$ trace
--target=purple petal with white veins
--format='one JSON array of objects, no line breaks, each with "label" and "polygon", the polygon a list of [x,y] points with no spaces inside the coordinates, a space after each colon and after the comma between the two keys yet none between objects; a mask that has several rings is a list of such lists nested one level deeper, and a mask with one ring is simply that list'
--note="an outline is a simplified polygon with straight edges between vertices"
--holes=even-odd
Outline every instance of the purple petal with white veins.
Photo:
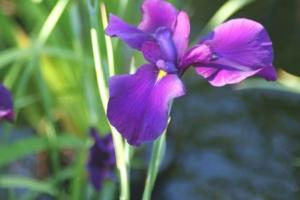
[{"label": "purple petal with white veins", "polygon": [[13,103],[12,97],[10,92],[2,85],[0,83],[0,121],[5,120],[9,121],[13,121],[14,120]]},{"label": "purple petal with white veins", "polygon": [[186,12],[181,11],[178,15],[176,25],[173,34],[173,40],[177,50],[178,58],[180,59],[183,55],[188,47],[189,38],[190,30],[190,25],[189,18]]},{"label": "purple petal with white veins", "polygon": [[144,42],[151,41],[155,40],[154,39],[150,34],[138,29],[138,28],[132,25],[128,24],[118,17],[111,14],[109,19],[109,23],[105,31],[108,36],[114,37],[118,37],[122,39],[124,41],[131,47],[135,49],[140,50]]},{"label": "purple petal with white veins", "polygon": [[152,141],[159,137],[167,126],[169,108],[171,103],[174,98],[179,97],[185,94],[184,86],[179,78],[176,74],[166,74],[163,76],[158,76],[158,69],[152,65],[148,64],[140,67],[136,73],[132,75],[120,75],[112,77],[109,82],[110,99],[108,105],[108,118],[110,122],[122,135],[130,144],[136,146],[148,141]]},{"label": "purple petal with white veins", "polygon": [[164,0],[145,0],[145,1],[142,6],[142,10],[143,16],[142,22],[139,25],[139,29],[143,30],[147,32],[154,33],[158,28],[162,27],[166,27],[170,29],[171,30],[173,30],[175,25],[178,12],[176,8],[171,4],[167,2]]},{"label": "purple petal with white veins", "polygon": [[[272,64],[273,60],[273,54],[272,43],[266,31],[262,25],[254,21],[247,19],[234,19],[218,26],[205,40],[201,42],[199,46],[206,45],[210,48],[211,54],[211,58],[202,61],[196,60],[193,65],[196,67],[196,71],[208,79],[213,86],[220,86],[237,83],[250,76],[256,75],[261,76],[268,80],[276,80],[276,75],[275,70]],[[208,68],[213,68],[209,70]]]}]

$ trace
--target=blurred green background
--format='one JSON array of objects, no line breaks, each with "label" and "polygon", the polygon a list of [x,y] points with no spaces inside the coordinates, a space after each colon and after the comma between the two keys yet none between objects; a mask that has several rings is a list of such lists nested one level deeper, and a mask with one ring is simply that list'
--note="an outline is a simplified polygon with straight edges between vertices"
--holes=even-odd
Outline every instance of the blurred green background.
[{"label": "blurred green background", "polygon": [[[192,30],[191,41],[196,41],[205,33],[227,18],[242,17],[250,18],[258,21],[266,27],[273,41],[275,56],[274,63],[278,71],[278,82],[268,82],[254,77],[238,85],[219,88],[214,88],[191,70],[184,77],[184,81],[187,86],[187,95],[175,101],[172,112],[172,121],[167,134],[167,150],[154,191],[153,199],[175,200],[180,199],[229,199],[299,199],[300,177],[300,28],[300,0],[294,0],[199,0],[172,0],[176,6],[187,11],[190,15]],[[17,118],[15,124],[1,123],[0,128],[0,199],[96,199],[97,195],[88,182],[85,165],[87,157],[87,152],[91,142],[88,136],[88,129],[93,125],[104,135],[108,130],[107,124],[98,94],[89,33],[89,16],[85,0],[0,0],[0,81],[12,91]],[[140,199],[143,190],[150,150],[149,144],[135,150],[132,162],[131,183],[132,199]],[[105,0],[106,9],[133,24],[139,23],[141,0]],[[113,40],[116,69],[118,73],[128,73],[133,55],[135,67],[144,62],[141,56],[131,50],[121,42]],[[58,1],[63,13],[52,31],[46,27],[41,35],[41,31],[47,17]],[[106,183],[100,195],[104,199],[117,199],[118,191],[116,178]],[[103,66],[107,69],[106,50],[102,31],[99,36]]]}]

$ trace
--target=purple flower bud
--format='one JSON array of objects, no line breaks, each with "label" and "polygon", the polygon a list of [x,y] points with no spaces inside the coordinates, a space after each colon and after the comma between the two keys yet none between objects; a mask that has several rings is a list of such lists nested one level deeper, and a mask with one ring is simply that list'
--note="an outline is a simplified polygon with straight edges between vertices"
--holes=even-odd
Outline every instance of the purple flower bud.
[{"label": "purple flower bud", "polygon": [[111,134],[107,134],[107,135],[101,138],[99,134],[95,128],[91,128],[90,132],[90,136],[92,137],[94,143],[91,147],[89,152],[89,156],[87,166],[89,177],[91,183],[96,190],[100,190],[103,182],[106,179],[111,178],[113,177],[114,169],[116,164],[114,147]]}]

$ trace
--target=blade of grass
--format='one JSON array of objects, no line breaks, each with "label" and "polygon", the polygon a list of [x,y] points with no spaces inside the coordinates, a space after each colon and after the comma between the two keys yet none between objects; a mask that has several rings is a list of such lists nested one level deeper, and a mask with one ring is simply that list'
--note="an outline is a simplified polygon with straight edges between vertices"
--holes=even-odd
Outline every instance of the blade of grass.
[{"label": "blade of grass", "polygon": [[[95,65],[96,74],[98,85],[99,93],[102,103],[104,110],[106,111],[108,100],[108,91],[106,83],[107,77],[105,76],[104,69],[101,63],[101,56],[99,47],[98,30],[98,18],[99,0],[96,0],[93,6],[91,0],[87,0],[90,17],[91,28],[90,31],[92,46],[93,53]],[[120,186],[121,190],[120,199],[123,200],[129,200],[129,186],[127,169],[126,164],[124,146],[123,141],[121,136],[114,127],[110,126],[115,148],[117,168],[118,168],[120,177]],[[112,51],[107,53],[113,53]]]},{"label": "blade of grass", "polygon": [[165,151],[166,139],[166,129],[162,135],[161,135],[159,139],[154,142],[152,152],[151,158],[148,170],[145,186],[142,200],[151,200],[151,195],[156,179],[161,162]]},{"label": "blade of grass", "polygon": [[[208,22],[207,24],[203,29],[198,37],[196,37],[196,40],[197,40],[202,36],[206,34],[210,31],[215,27],[226,20],[235,13],[244,7],[251,3],[255,1],[256,0],[229,0],[223,4],[216,12],[213,16]],[[195,43],[199,41],[193,41],[193,43]]]},{"label": "blade of grass", "polygon": [[58,21],[60,18],[66,7],[69,2],[69,0],[59,0],[50,13],[42,27],[40,31],[37,39],[37,43],[41,46],[43,46],[49,37]]},{"label": "blade of grass", "polygon": [[[23,139],[14,143],[8,144],[2,144],[0,147],[0,167],[10,163],[11,162],[22,158],[26,156],[34,154],[48,149],[49,147],[49,143],[47,138],[35,136],[30,138]],[[87,148],[87,145],[84,140],[75,137],[70,135],[71,134],[63,133],[65,134],[60,134],[57,139],[57,146],[59,149],[66,148],[71,148],[78,149]]]},{"label": "blade of grass", "polygon": [[[111,76],[115,74],[114,58],[112,42],[110,37],[106,35],[105,36],[105,40],[107,55],[109,74],[109,76]],[[102,22],[103,28],[103,30],[105,30],[108,24],[107,14],[105,4],[102,2],[100,5],[100,10]]]},{"label": "blade of grass", "polygon": [[16,61],[16,57],[18,60],[27,57],[29,54],[31,52],[25,49],[13,48],[12,49],[8,49],[1,52],[0,57],[0,69],[6,66],[10,66],[8,65]]},{"label": "blade of grass", "polygon": [[55,196],[57,193],[57,192],[52,185],[46,182],[38,181],[30,178],[20,177],[11,175],[7,175],[5,176],[1,176],[0,179],[0,187],[5,188],[25,188],[31,190],[40,192]]}]

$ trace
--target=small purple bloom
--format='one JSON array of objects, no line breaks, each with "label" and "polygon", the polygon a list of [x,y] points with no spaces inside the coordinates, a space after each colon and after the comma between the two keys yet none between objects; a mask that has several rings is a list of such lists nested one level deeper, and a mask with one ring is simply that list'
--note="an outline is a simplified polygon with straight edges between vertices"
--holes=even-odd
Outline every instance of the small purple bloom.
[{"label": "small purple bloom", "polygon": [[113,143],[111,134],[108,134],[102,138],[101,138],[95,128],[90,129],[90,134],[94,142],[93,146],[90,148],[89,157],[87,165],[87,169],[89,174],[89,178],[93,186],[96,190],[100,190],[102,185],[103,181],[108,178],[112,178],[116,162],[115,159],[115,155]]},{"label": "small purple bloom", "polygon": [[11,94],[4,86],[0,84],[0,121],[5,120],[9,121],[13,121],[14,120],[13,103]]},{"label": "small purple bloom", "polygon": [[143,53],[144,57],[149,63],[142,65],[134,75],[118,75],[111,78],[109,82],[109,88],[110,96],[107,113],[110,122],[125,138],[131,145],[139,145],[147,141],[153,141],[161,135],[167,124],[170,106],[174,98],[185,95],[185,88],[180,78],[189,67],[194,67],[197,73],[204,77],[214,86],[222,86],[237,83],[251,76],[260,76],[268,80],[276,80],[276,72],[272,64],[273,58],[272,42],[263,26],[257,22],[247,19],[233,19],[218,26],[204,39],[194,46],[188,49],[190,29],[189,16],[183,11],[179,11],[170,4],[164,0],[145,0],[142,6],[143,19],[138,27],[128,24],[116,16],[110,14],[110,21],[105,33],[112,37],[119,37],[131,47]]}]

